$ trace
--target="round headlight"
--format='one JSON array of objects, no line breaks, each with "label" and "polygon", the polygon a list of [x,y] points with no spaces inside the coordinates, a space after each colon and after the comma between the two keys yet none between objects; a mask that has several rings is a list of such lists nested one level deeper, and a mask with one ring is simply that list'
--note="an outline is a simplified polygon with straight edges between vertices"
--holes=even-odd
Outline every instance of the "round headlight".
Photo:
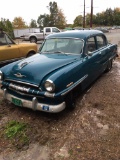
[{"label": "round headlight", "polygon": [[3,80],[3,74],[0,70],[0,81]]},{"label": "round headlight", "polygon": [[49,92],[53,92],[55,90],[55,86],[53,82],[51,80],[47,80],[44,85],[46,90]]}]

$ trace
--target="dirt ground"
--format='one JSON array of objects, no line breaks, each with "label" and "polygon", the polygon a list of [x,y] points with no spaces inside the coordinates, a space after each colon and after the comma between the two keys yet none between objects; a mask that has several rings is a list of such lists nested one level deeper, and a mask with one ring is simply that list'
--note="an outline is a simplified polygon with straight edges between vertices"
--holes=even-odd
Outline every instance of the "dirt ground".
[{"label": "dirt ground", "polygon": [[[76,109],[71,111],[66,108],[63,112],[56,114],[52,114],[36,111],[36,112],[29,109],[16,107],[8,102],[3,101],[1,94],[0,107],[0,160],[120,160],[120,56],[114,61],[112,70],[108,73],[103,74],[102,76],[97,79],[95,83],[91,85],[91,87],[77,97],[76,102]],[[12,120],[25,123],[28,126],[26,132],[28,139],[27,143],[20,140],[20,136],[11,140],[7,139],[3,134],[5,127],[6,123]],[[110,42],[116,40],[119,46],[119,38],[118,33],[115,33],[114,36],[107,35]]]}]

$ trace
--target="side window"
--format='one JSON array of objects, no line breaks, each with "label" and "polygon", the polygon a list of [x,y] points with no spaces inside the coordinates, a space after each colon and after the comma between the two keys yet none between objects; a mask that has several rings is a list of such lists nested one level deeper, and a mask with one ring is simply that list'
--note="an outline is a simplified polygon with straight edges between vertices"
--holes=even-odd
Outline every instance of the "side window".
[{"label": "side window", "polygon": [[14,44],[11,40],[6,34],[5,37],[8,45],[9,44]]},{"label": "side window", "polygon": [[85,50],[85,54],[88,54],[96,50],[95,39],[96,38],[92,37],[87,40]]},{"label": "side window", "polygon": [[4,33],[5,34],[1,34],[0,37],[0,46],[11,44],[13,44],[13,43],[9,37]]},{"label": "side window", "polygon": [[106,44],[105,38],[101,36],[98,36],[96,37],[97,41],[97,47],[98,49],[104,47]]},{"label": "side window", "polygon": [[46,32],[50,32],[50,28],[46,28]]},{"label": "side window", "polygon": [[3,34],[0,34],[0,46],[5,45],[7,44],[4,32]]},{"label": "side window", "polygon": [[52,32],[61,32],[56,28],[52,28]]}]

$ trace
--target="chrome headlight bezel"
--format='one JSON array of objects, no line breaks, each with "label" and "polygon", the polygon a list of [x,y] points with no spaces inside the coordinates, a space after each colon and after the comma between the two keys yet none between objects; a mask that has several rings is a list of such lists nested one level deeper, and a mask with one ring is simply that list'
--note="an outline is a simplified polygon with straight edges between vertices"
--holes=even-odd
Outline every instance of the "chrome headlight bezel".
[{"label": "chrome headlight bezel", "polygon": [[0,71],[0,81],[4,80],[3,79],[3,74],[1,70]]},{"label": "chrome headlight bezel", "polygon": [[54,85],[53,81],[50,80],[46,80],[44,84],[44,86],[46,90],[46,91],[50,92],[54,92],[55,90],[55,83]]}]

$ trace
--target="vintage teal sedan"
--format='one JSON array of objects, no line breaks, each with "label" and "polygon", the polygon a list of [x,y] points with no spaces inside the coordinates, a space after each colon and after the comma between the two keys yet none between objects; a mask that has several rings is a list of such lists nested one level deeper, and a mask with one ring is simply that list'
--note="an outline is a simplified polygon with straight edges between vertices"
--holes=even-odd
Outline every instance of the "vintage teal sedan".
[{"label": "vintage teal sedan", "polygon": [[40,48],[38,53],[31,57],[10,64],[1,68],[0,72],[1,88],[3,91],[4,99],[8,100],[18,106],[30,108],[34,110],[38,110],[47,112],[51,112],[55,113],[64,110],[67,106],[70,108],[75,108],[75,103],[74,94],[76,89],[78,88],[82,91],[87,87],[97,78],[104,72],[110,71],[112,67],[112,63],[115,58],[117,54],[117,45],[108,43],[107,39],[103,32],[95,30],[78,30],[73,31],[68,31],[54,34],[47,36]]}]

